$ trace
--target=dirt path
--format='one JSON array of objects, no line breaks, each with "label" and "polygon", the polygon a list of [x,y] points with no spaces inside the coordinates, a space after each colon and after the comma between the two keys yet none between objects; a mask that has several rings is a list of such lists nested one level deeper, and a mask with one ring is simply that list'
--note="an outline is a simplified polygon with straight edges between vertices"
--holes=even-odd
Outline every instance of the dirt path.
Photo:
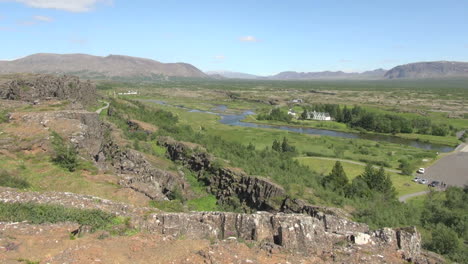
[{"label": "dirt path", "polygon": [[[365,163],[349,160],[335,158],[319,157],[312,157],[314,158],[323,160],[338,161],[353,164],[357,165],[366,166],[366,164]],[[402,171],[393,169],[385,168],[384,168],[386,171],[400,174],[401,172]],[[379,168],[379,166],[374,165],[374,168]]]},{"label": "dirt path", "polygon": [[106,103],[106,106],[102,107],[97,110],[96,111],[97,114],[99,115],[101,112],[109,107],[110,103],[105,101],[99,101],[102,102]]},{"label": "dirt path", "polygon": [[409,194],[401,196],[398,198],[400,202],[401,202],[405,203],[407,199],[415,197],[424,195],[430,192],[428,189],[427,191],[425,191],[414,193]]}]

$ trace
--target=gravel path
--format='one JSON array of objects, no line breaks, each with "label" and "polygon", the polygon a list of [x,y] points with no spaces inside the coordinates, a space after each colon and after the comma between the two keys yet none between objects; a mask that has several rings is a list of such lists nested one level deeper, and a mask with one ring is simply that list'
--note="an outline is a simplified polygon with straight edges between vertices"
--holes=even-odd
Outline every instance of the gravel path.
[{"label": "gravel path", "polygon": [[105,101],[99,101],[102,102],[106,103],[106,106],[102,107],[97,110],[96,111],[97,114],[99,115],[101,112],[109,107],[110,103]]},{"label": "gravel path", "polygon": [[419,196],[424,195],[430,192],[428,189],[427,191],[425,191],[414,193],[409,194],[401,196],[398,198],[400,202],[401,202],[405,203],[407,199],[414,197],[415,197]]}]

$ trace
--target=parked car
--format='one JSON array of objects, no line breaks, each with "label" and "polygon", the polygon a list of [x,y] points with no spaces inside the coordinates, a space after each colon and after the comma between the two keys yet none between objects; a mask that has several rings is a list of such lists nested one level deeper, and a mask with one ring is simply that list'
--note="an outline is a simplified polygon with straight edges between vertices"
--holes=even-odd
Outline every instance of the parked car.
[{"label": "parked car", "polygon": [[415,177],[413,180],[413,182],[418,182],[422,179],[419,177]]},{"label": "parked car", "polygon": [[428,182],[428,180],[424,179],[422,179],[418,182],[421,184],[427,184]]},{"label": "parked car", "polygon": [[438,181],[433,181],[428,185],[431,187],[438,187],[441,183]]},{"label": "parked car", "polygon": [[423,168],[419,168],[417,171],[417,173],[422,174],[426,173],[425,172],[425,169]]}]

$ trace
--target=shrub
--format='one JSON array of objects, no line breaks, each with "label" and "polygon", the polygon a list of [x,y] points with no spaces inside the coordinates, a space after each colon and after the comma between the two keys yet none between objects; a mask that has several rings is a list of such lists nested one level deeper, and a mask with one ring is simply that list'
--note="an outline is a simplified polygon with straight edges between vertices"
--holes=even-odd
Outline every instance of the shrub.
[{"label": "shrub", "polygon": [[92,226],[92,230],[102,229],[111,224],[114,217],[113,215],[97,210],[87,210],[71,208],[67,208],[59,205],[50,205],[42,204],[42,205],[30,203],[6,203],[0,202],[0,221],[11,222],[16,222],[27,221],[33,224],[68,222],[75,222],[84,225]]},{"label": "shrub", "polygon": [[52,159],[53,162],[59,166],[68,170],[71,172],[75,171],[78,165],[77,152],[73,145],[65,143],[63,138],[56,132],[51,132],[52,140],[52,145],[54,149],[55,153],[54,157]]},{"label": "shrub", "polygon": [[8,113],[5,111],[0,111],[0,124],[2,123],[6,123],[8,120]]}]

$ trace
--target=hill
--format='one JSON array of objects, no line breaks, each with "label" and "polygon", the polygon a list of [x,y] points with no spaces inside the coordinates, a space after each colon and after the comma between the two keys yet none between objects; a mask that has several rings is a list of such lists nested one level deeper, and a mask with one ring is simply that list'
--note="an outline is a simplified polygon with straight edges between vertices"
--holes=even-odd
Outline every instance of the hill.
[{"label": "hill", "polygon": [[206,72],[206,74],[213,75],[217,75],[221,76],[225,78],[232,79],[262,79],[263,77],[251,74],[243,73],[239,72],[223,71],[208,71],[210,72]]},{"label": "hill", "polygon": [[385,73],[385,70],[381,69],[376,70],[363,72],[364,73],[355,73],[357,72],[349,73],[341,71],[332,72],[334,71],[310,72],[303,72],[287,71],[271,76],[267,77],[268,79],[275,80],[302,80],[325,79],[381,79]]},{"label": "hill", "polygon": [[162,63],[154,60],[120,55],[110,55],[105,57],[95,56],[84,54],[57,54],[39,53],[15,60],[11,61],[0,61],[0,74],[11,73],[38,73],[61,74],[71,74],[86,78],[97,79],[120,79],[124,78],[143,79],[160,79],[167,76],[172,77],[188,77],[203,78],[208,77],[202,71],[190,64],[184,63]]},{"label": "hill", "polygon": [[468,77],[468,63],[464,62],[438,61],[433,62],[420,62],[397,66],[385,73],[385,79],[413,79],[436,78],[463,77]]}]

